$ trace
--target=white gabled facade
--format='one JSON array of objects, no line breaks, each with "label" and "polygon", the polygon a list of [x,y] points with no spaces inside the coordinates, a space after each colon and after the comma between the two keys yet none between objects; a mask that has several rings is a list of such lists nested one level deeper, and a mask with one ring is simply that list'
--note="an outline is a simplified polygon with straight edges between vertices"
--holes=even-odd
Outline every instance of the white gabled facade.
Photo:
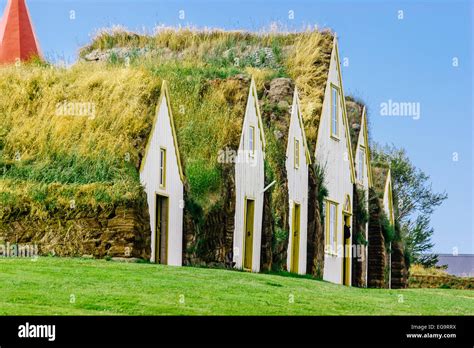
[{"label": "white gabled facade", "polygon": [[[316,163],[323,168],[325,175],[325,185],[328,190],[328,195],[324,206],[325,224],[325,245],[324,280],[339,284],[351,284],[351,260],[352,228],[350,239],[343,240],[344,230],[343,224],[352,225],[352,211],[353,183],[355,182],[353,158],[346,112],[339,58],[338,54],[337,39],[334,38],[331,59],[319,126],[315,153]],[[350,246],[345,248],[344,242]],[[342,278],[345,271],[345,279]]]},{"label": "white gabled facade", "polygon": [[[308,210],[308,167],[311,162],[306,139],[303,122],[300,110],[298,94],[295,87],[290,120],[286,157],[286,168],[288,184],[289,210],[289,236],[287,258],[287,269],[298,274],[306,274],[307,250],[307,232]],[[295,261],[297,257],[297,265]]]},{"label": "white gabled facade", "polygon": [[[370,162],[370,151],[368,137],[368,130],[366,109],[364,105],[362,112],[360,128],[360,131],[358,136],[356,149],[354,155],[354,163],[356,175],[357,188],[364,190],[364,196],[366,207],[368,210],[369,194],[369,190],[373,185],[372,178],[372,174]],[[368,246],[364,248],[365,285],[367,284],[368,266]],[[365,240],[368,241],[368,220],[365,225]]]},{"label": "white gabled facade", "polygon": [[146,193],[150,217],[151,237],[151,261],[155,262],[157,255],[157,224],[158,219],[157,205],[160,200],[166,201],[162,209],[168,213],[163,213],[163,228],[167,235],[164,243],[166,248],[166,255],[161,263],[178,266],[182,266],[183,216],[183,185],[184,179],[181,165],[173,119],[170,103],[168,90],[166,82],[163,82],[161,93],[145,153],[140,169],[140,179]]},{"label": "white gabled facade", "polygon": [[[250,270],[254,272],[259,272],[260,266],[264,192],[264,156],[265,140],[262,125],[261,115],[259,109],[256,89],[254,80],[252,78],[243,124],[238,153],[235,165],[235,187],[236,191],[235,224],[233,240],[233,258],[236,268]],[[251,238],[245,239],[250,229]],[[253,219],[248,217],[253,210]]]}]

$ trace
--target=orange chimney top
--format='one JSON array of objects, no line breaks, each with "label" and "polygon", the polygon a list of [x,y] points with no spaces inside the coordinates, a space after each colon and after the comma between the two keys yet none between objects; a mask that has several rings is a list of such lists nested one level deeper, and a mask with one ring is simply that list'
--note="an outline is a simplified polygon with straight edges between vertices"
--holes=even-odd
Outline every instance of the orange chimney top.
[{"label": "orange chimney top", "polygon": [[0,24],[0,64],[5,64],[14,63],[18,60],[24,61],[36,56],[40,56],[40,51],[28,10],[24,0],[9,0]]}]

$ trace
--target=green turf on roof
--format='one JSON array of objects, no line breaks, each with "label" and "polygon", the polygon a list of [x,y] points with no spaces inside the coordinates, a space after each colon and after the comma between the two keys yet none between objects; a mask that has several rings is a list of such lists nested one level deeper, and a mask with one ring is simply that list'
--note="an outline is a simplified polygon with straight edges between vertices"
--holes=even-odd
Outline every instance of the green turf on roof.
[{"label": "green turf on roof", "polygon": [[362,129],[362,120],[364,105],[360,102],[349,96],[344,99],[346,99],[346,109],[349,123],[349,127],[351,139],[352,151],[354,156],[356,155],[356,151],[359,135]]},{"label": "green turf on roof", "polygon": [[[106,191],[121,183],[129,189],[129,197],[138,197],[138,171],[158,99],[162,80],[167,80],[183,166],[191,198],[206,210],[219,203],[222,191],[228,189],[223,178],[229,170],[217,161],[218,152],[228,147],[236,150],[239,141],[251,76],[255,78],[260,98],[265,95],[265,85],[275,77],[288,76],[293,79],[300,93],[302,111],[309,143],[315,144],[334,36],[328,31],[310,31],[287,34],[277,33],[255,34],[243,32],[163,30],[152,36],[142,36],[122,31],[101,34],[87,47],[81,51],[82,58],[96,50],[106,52],[118,48],[127,48],[128,59],[121,58],[114,50],[106,62],[79,63],[67,69],[26,65],[19,68],[9,67],[0,69],[0,124],[0,184],[4,187],[11,186],[7,194],[0,196],[3,205],[34,205],[36,201],[46,202],[65,190],[71,198],[83,189],[82,185],[94,185]],[[80,107],[93,105],[94,117],[68,115],[69,102]],[[121,196],[100,193],[90,193],[88,201],[90,205],[99,204],[104,200],[121,201]],[[49,189],[47,185],[64,185],[62,189]],[[41,192],[36,197],[32,192]]]},{"label": "green turf on roof", "polygon": [[178,62],[206,68],[233,70],[235,75],[240,71],[254,76],[259,88],[270,77],[284,76],[293,78],[300,93],[302,113],[310,146],[315,145],[333,45],[334,36],[331,31],[314,29],[301,32],[284,33],[274,32],[254,33],[239,31],[201,30],[162,28],[153,35],[139,35],[120,28],[104,29],[98,33],[91,44],[81,49],[80,56],[85,58],[92,53],[108,51],[112,58],[123,53],[131,61],[140,61],[147,60],[156,65]]},{"label": "green turf on roof", "polygon": [[[0,183],[2,195],[0,201],[2,208],[15,207],[24,210],[30,201],[31,211],[39,202],[46,210],[48,201],[55,199],[59,202],[79,199],[83,191],[90,192],[89,205],[126,200],[127,196],[138,198],[139,184],[137,168],[151,124],[152,118],[160,92],[161,80],[146,70],[111,67],[104,65],[79,64],[70,69],[30,66],[0,68],[0,121]],[[115,192],[124,194],[119,197]]]},{"label": "green turf on roof", "polygon": [[387,178],[389,172],[389,168],[388,165],[381,163],[372,163],[372,167],[373,183],[375,192],[379,195],[379,198],[383,198],[383,197],[385,190],[385,186]]}]

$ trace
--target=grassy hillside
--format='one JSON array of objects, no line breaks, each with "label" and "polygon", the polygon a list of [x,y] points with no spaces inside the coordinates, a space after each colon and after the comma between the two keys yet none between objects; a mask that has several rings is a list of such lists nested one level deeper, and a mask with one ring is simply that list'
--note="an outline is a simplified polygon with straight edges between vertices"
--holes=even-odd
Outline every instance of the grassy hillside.
[{"label": "grassy hillside", "polygon": [[235,73],[240,71],[253,76],[257,81],[258,87],[262,87],[265,79],[277,76],[291,77],[298,86],[307,136],[311,143],[316,141],[318,123],[323,100],[334,36],[330,30],[309,29],[303,32],[294,33],[282,32],[267,32],[255,33],[239,31],[176,29],[172,28],[158,28],[153,35],[143,35],[130,32],[120,27],[113,27],[99,31],[91,43],[81,50],[80,55],[83,59],[93,52],[109,52],[109,62],[120,64],[127,60],[132,64],[143,64],[146,60],[158,66],[172,62],[189,63],[193,66],[227,70]]},{"label": "grassy hillside", "polygon": [[[101,31],[80,53],[81,61],[69,68],[56,67],[40,62],[32,62],[16,67],[0,67],[0,118],[0,239],[18,241],[19,233],[24,242],[49,240],[43,237],[49,231],[55,231],[60,239],[68,241],[69,230],[81,237],[88,234],[80,227],[90,222],[77,219],[114,218],[116,208],[124,206],[143,213],[146,197],[140,184],[138,170],[144,154],[163,79],[168,82],[171,106],[185,179],[184,255],[186,261],[223,262],[224,255],[232,249],[232,239],[224,234],[234,230],[234,165],[221,160],[218,154],[238,148],[251,78],[255,80],[262,113],[266,119],[265,128],[267,142],[265,168],[266,182],[278,181],[265,196],[266,218],[264,243],[265,267],[270,269],[273,249],[277,250],[283,261],[288,235],[285,160],[285,132],[276,126],[277,118],[286,123],[292,97],[269,97],[269,89],[277,77],[289,81],[298,88],[309,144],[315,143],[334,40],[334,35],[328,30],[311,29],[297,33],[262,32],[256,33],[162,28],[152,35],[138,35],[119,28]],[[59,233],[54,226],[75,226]],[[105,229],[103,222],[93,228]],[[22,228],[29,233],[19,232]]]},{"label": "grassy hillside", "polygon": [[387,290],[350,288],[302,277],[286,277],[278,275],[256,274],[234,271],[183,267],[179,268],[150,264],[129,264],[98,260],[50,258],[40,258],[35,261],[28,259],[0,259],[0,266],[0,315],[220,315],[474,315],[474,292],[466,290],[424,289]]},{"label": "grassy hillside", "polygon": [[[333,39],[331,32],[314,30],[301,33],[269,33],[257,34],[241,32],[203,31],[164,29],[151,36],[139,35],[115,28],[101,32],[81,52],[82,58],[95,50],[109,55],[105,62],[81,62],[67,69],[35,63],[17,67],[1,67],[0,73],[0,131],[0,220],[24,216],[44,219],[53,212],[67,212],[71,200],[75,200],[76,208],[92,210],[111,204],[122,204],[142,199],[138,182],[138,169],[160,91],[161,81],[165,79],[169,82],[172,106],[186,179],[189,186],[189,198],[206,212],[218,203],[224,189],[224,169],[217,161],[218,151],[228,147],[237,148],[250,77],[254,77],[262,95],[265,83],[278,76],[290,76],[298,85],[308,128],[308,137],[314,141],[321,107]],[[93,113],[78,117],[76,107],[93,107]]]},{"label": "grassy hillside", "polygon": [[31,64],[20,67],[4,67],[0,69],[0,90],[6,92],[0,94],[0,220],[25,214],[36,218],[45,218],[50,214],[68,212],[72,199],[79,210],[94,210],[110,204],[125,204],[142,200],[137,169],[139,159],[149,130],[160,91],[161,80],[143,69],[129,69],[99,65],[79,64],[67,70]]}]

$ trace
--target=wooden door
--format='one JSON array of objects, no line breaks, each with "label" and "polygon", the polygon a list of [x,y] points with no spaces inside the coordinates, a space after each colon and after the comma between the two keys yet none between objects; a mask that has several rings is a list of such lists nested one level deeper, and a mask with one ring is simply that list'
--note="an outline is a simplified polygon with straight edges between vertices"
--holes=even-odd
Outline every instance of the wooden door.
[{"label": "wooden door", "polygon": [[294,273],[298,273],[299,261],[299,255],[300,233],[300,204],[294,204],[293,211],[292,234],[292,239],[291,262],[291,269],[290,271]]},{"label": "wooden door", "polygon": [[246,199],[245,220],[245,229],[244,234],[245,232],[244,253],[244,269],[252,270],[252,261],[253,245],[254,223],[254,208],[255,204],[254,200]]},{"label": "wooden door", "polygon": [[343,285],[351,286],[350,285],[351,263],[350,253],[351,243],[351,238],[346,238],[344,229],[349,229],[350,232],[350,216],[345,214],[343,214],[343,242],[344,240],[343,247]]},{"label": "wooden door", "polygon": [[168,208],[169,210],[168,198],[163,196],[157,195],[156,198],[156,217],[155,240],[155,262],[162,264],[167,264],[168,242]]}]

